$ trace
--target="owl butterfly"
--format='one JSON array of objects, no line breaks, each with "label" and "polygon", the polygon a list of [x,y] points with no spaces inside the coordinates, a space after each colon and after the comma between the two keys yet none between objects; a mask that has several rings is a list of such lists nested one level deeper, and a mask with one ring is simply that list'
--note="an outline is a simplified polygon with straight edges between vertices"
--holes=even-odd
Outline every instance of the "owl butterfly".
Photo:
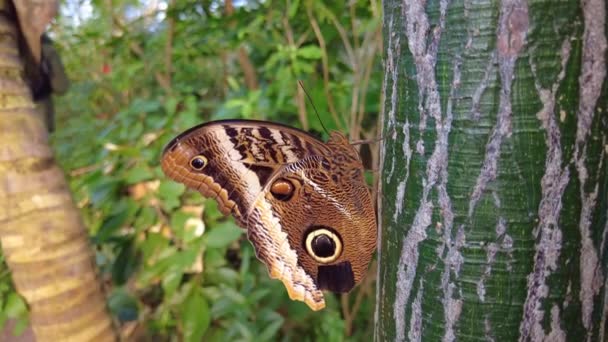
[{"label": "owl butterfly", "polygon": [[321,310],[325,305],[322,289],[337,292],[348,292],[362,280],[376,246],[377,226],[371,196],[364,180],[363,167],[359,154],[343,134],[330,132],[330,140],[325,143],[306,133],[297,129],[269,122],[240,120],[210,122],[191,128],[175,138],[165,147],[162,157],[162,169],[168,177],[217,200],[220,210],[225,214],[232,214],[239,225],[247,230],[247,235],[254,247],[258,258],[267,266],[270,276],[283,282],[291,299],[303,301],[313,310]]}]

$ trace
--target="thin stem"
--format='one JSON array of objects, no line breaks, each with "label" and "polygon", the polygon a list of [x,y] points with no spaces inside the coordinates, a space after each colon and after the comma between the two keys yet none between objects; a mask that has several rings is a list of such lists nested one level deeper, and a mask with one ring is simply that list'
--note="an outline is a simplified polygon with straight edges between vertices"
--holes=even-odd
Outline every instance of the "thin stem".
[{"label": "thin stem", "polygon": [[310,24],[316,37],[322,52],[321,59],[322,57],[322,71],[323,77],[324,91],[327,101],[330,113],[338,129],[342,128],[342,123],[337,113],[334,102],[333,97],[330,91],[329,82],[329,65],[327,52],[326,43],[319,26],[315,18],[313,16],[311,7],[309,2],[307,5],[307,12],[309,19]]}]

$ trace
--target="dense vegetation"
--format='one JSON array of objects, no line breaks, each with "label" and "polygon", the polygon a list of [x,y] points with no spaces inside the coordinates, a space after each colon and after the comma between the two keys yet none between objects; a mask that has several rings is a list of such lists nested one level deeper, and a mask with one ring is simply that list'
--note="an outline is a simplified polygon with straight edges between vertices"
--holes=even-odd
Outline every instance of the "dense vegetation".
[{"label": "dense vegetation", "polygon": [[[50,31],[73,83],[68,94],[56,100],[56,130],[52,138],[58,160],[68,175],[74,196],[90,232],[110,308],[125,337],[148,336],[185,338],[192,341],[251,340],[311,340],[370,339],[372,334],[375,266],[371,267],[366,281],[347,296],[327,296],[328,308],[316,314],[302,303],[290,301],[281,282],[269,279],[264,265],[257,261],[251,245],[232,219],[221,216],[214,202],[165,178],[159,167],[159,154],[164,144],[182,130],[204,121],[226,118],[249,118],[278,121],[323,134],[322,125],[348,133],[352,140],[376,138],[375,123],[381,104],[381,18],[379,1],[323,4],[315,1],[247,1],[243,2],[178,0],[164,1],[113,0],[88,2],[78,10],[80,2],[68,1]],[[11,288],[9,273],[4,267],[0,281],[2,303],[1,319],[19,317],[18,329],[27,325],[26,306]],[[319,121],[296,81],[302,80],[321,116]],[[367,165],[374,165],[377,156],[373,148],[364,152]]]}]

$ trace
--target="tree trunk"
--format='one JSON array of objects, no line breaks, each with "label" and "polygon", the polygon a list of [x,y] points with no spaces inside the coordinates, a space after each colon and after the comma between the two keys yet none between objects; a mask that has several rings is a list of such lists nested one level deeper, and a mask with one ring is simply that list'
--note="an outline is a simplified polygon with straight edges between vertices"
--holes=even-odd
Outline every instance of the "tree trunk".
[{"label": "tree trunk", "polygon": [[96,274],[87,232],[84,228],[77,209],[74,205],[62,172],[55,163],[52,151],[48,145],[46,127],[41,116],[37,114],[30,92],[23,78],[23,63],[16,44],[17,34],[16,23],[0,11],[0,99],[0,230],[2,251],[11,270],[17,291],[23,296],[29,305],[31,324],[38,341],[113,341],[115,336]]},{"label": "tree trunk", "polygon": [[606,0],[528,1],[524,0],[464,1],[384,0],[385,94],[380,211],[381,219],[375,338],[380,341],[443,341],[466,340],[501,341],[606,341],[608,337],[608,245],[608,172],[608,131],[606,65]]}]

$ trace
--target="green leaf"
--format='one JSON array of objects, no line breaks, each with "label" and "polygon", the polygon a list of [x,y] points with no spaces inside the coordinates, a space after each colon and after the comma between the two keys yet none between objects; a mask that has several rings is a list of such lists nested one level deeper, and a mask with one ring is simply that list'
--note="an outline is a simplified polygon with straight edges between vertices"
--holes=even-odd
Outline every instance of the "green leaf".
[{"label": "green leaf", "polygon": [[161,105],[157,100],[153,99],[152,100],[148,99],[141,99],[141,98],[134,101],[129,109],[134,111],[135,112],[140,112],[147,113],[154,112],[160,109]]},{"label": "green leaf", "polygon": [[188,218],[192,217],[192,215],[178,210],[173,213],[171,217],[170,224],[171,228],[173,232],[179,239],[183,239],[185,224]]},{"label": "green leaf", "polygon": [[116,285],[121,285],[125,284],[130,277],[135,271],[139,262],[137,252],[134,247],[133,242],[134,241],[130,241],[120,247],[120,251],[117,256],[112,266],[112,279]]},{"label": "green leaf", "polygon": [[204,206],[204,214],[205,222],[208,223],[214,222],[224,217],[224,216],[219,210],[217,201],[212,199],[209,199],[205,201]]},{"label": "green leaf", "polygon": [[[141,244],[139,248],[143,254],[142,259],[148,262],[152,257],[154,255],[161,250],[163,250],[169,244],[169,240],[161,234],[157,233],[149,233],[146,239]],[[146,262],[145,265],[149,265]]]},{"label": "green leaf", "polygon": [[185,190],[185,186],[183,184],[168,180],[169,181],[162,181],[158,189],[159,197],[163,200],[162,203],[164,207],[168,212],[180,205],[179,197],[183,194]]},{"label": "green leaf", "polygon": [[321,341],[343,341],[344,321],[339,317],[338,313],[334,311],[330,311],[325,314],[323,319],[320,324],[315,327],[316,340]]},{"label": "green leaf", "polygon": [[322,51],[318,46],[314,45],[309,45],[298,49],[296,54],[300,57],[307,59],[320,59],[322,56]]},{"label": "green leaf", "polygon": [[140,231],[148,228],[156,223],[158,219],[156,211],[151,207],[146,206],[142,208],[138,213],[133,223],[134,227]]},{"label": "green leaf", "polygon": [[170,181],[163,181],[160,183],[158,191],[161,196],[166,199],[166,198],[177,197],[181,195],[185,191],[185,187],[183,184],[172,181],[168,180]]},{"label": "green leaf", "polygon": [[179,286],[183,277],[183,273],[181,269],[174,267],[172,267],[165,273],[162,282],[162,286],[165,293],[165,298],[171,298]]},{"label": "green leaf", "polygon": [[237,321],[236,321],[233,327],[234,329],[240,333],[245,341],[252,341],[254,340],[254,336],[253,331],[252,333],[253,328],[250,324],[246,324],[249,322]]},{"label": "green leaf", "polygon": [[132,321],[137,319],[138,315],[138,308],[136,299],[131,296],[127,291],[121,288],[116,288],[111,294],[108,300],[108,306],[113,315],[117,317],[122,321]]},{"label": "green leaf", "polygon": [[251,263],[252,257],[254,253],[251,244],[245,244],[241,249],[241,261],[240,268],[239,273],[240,271],[241,276],[243,276],[249,272]]},{"label": "green leaf", "polygon": [[183,322],[183,330],[184,340],[187,341],[197,342],[201,341],[210,324],[210,312],[208,304],[198,289],[194,288],[190,295],[186,297],[182,304]]},{"label": "green leaf", "polygon": [[236,286],[240,278],[238,272],[232,269],[225,267],[219,267],[221,268],[209,270],[209,272],[207,275],[207,280],[212,283],[223,284],[227,284],[231,286]]},{"label": "green leaf", "polygon": [[3,312],[10,318],[16,318],[21,316],[27,312],[27,308],[24,300],[15,291],[9,294]]},{"label": "green leaf", "polygon": [[288,11],[288,16],[289,18],[293,18],[296,14],[299,6],[300,1],[298,0],[294,0],[296,1],[292,1]]},{"label": "green leaf", "polygon": [[[145,252],[143,260],[145,260],[144,264],[145,266],[138,276],[138,282],[143,286],[155,281],[159,277],[172,265],[174,256],[177,252],[177,249],[173,246],[168,246],[167,241],[163,241],[161,235],[156,237],[154,243],[145,246],[141,249]],[[150,258],[145,257],[149,253],[154,255],[156,260],[153,262],[149,262]]]},{"label": "green leaf", "polygon": [[239,311],[240,305],[236,303],[228,298],[224,297],[221,297],[213,301],[212,313],[213,317],[217,318],[227,316],[231,313]]},{"label": "green leaf", "polygon": [[164,109],[167,115],[168,116],[172,116],[175,114],[178,102],[176,98],[175,97],[171,97],[167,99],[164,104]]},{"label": "green leaf", "polygon": [[115,180],[101,180],[101,182],[94,184],[91,190],[91,202],[93,206],[98,208],[107,202],[110,198],[114,197],[120,186],[119,182]]},{"label": "green leaf", "polygon": [[275,340],[277,336],[275,336],[284,323],[284,321],[283,317],[279,316],[276,320],[273,321],[265,327],[262,331],[259,336],[255,337],[257,341],[266,341]]},{"label": "green leaf", "polygon": [[16,321],[12,332],[14,336],[19,336],[23,334],[23,333],[27,328],[29,324],[29,319],[24,317],[25,318],[18,318]]},{"label": "green leaf", "polygon": [[102,243],[107,241],[109,237],[125,223],[128,219],[128,212],[125,210],[109,217],[103,222],[98,232],[95,237],[96,243]]},{"label": "green leaf", "polygon": [[4,312],[0,311],[0,328],[4,328],[5,326],[6,321],[7,323],[8,318]]},{"label": "green leaf", "polygon": [[225,251],[220,249],[212,248],[206,248],[205,251],[204,260],[206,271],[210,271],[222,266],[226,265]]},{"label": "green leaf", "polygon": [[247,296],[248,301],[253,304],[255,304],[258,302],[264,297],[270,294],[271,290],[267,288],[257,288],[257,289],[253,291],[250,295]]},{"label": "green leaf", "polygon": [[195,248],[191,248],[179,251],[171,256],[171,266],[178,267],[182,269],[186,269],[190,267],[195,261],[198,255],[198,250]]},{"label": "green leaf", "polygon": [[223,296],[230,299],[233,302],[242,306],[244,306],[247,302],[247,301],[244,295],[239,292],[235,289],[228,287],[224,287],[223,290]]},{"label": "green leaf", "polygon": [[131,184],[138,183],[142,181],[150,179],[154,177],[154,173],[146,166],[137,166],[130,169],[125,173],[124,179],[127,184]]},{"label": "green leaf", "polygon": [[216,225],[202,236],[207,247],[212,248],[222,248],[226,247],[232,243],[240,238],[244,231],[235,224],[232,220],[228,220],[223,222]]},{"label": "green leaf", "polygon": [[129,220],[131,220],[138,209],[138,204],[129,198],[128,198],[118,202],[112,211],[112,214],[104,221],[94,237],[95,242],[99,244],[100,243],[107,242],[119,229],[127,224]]}]

